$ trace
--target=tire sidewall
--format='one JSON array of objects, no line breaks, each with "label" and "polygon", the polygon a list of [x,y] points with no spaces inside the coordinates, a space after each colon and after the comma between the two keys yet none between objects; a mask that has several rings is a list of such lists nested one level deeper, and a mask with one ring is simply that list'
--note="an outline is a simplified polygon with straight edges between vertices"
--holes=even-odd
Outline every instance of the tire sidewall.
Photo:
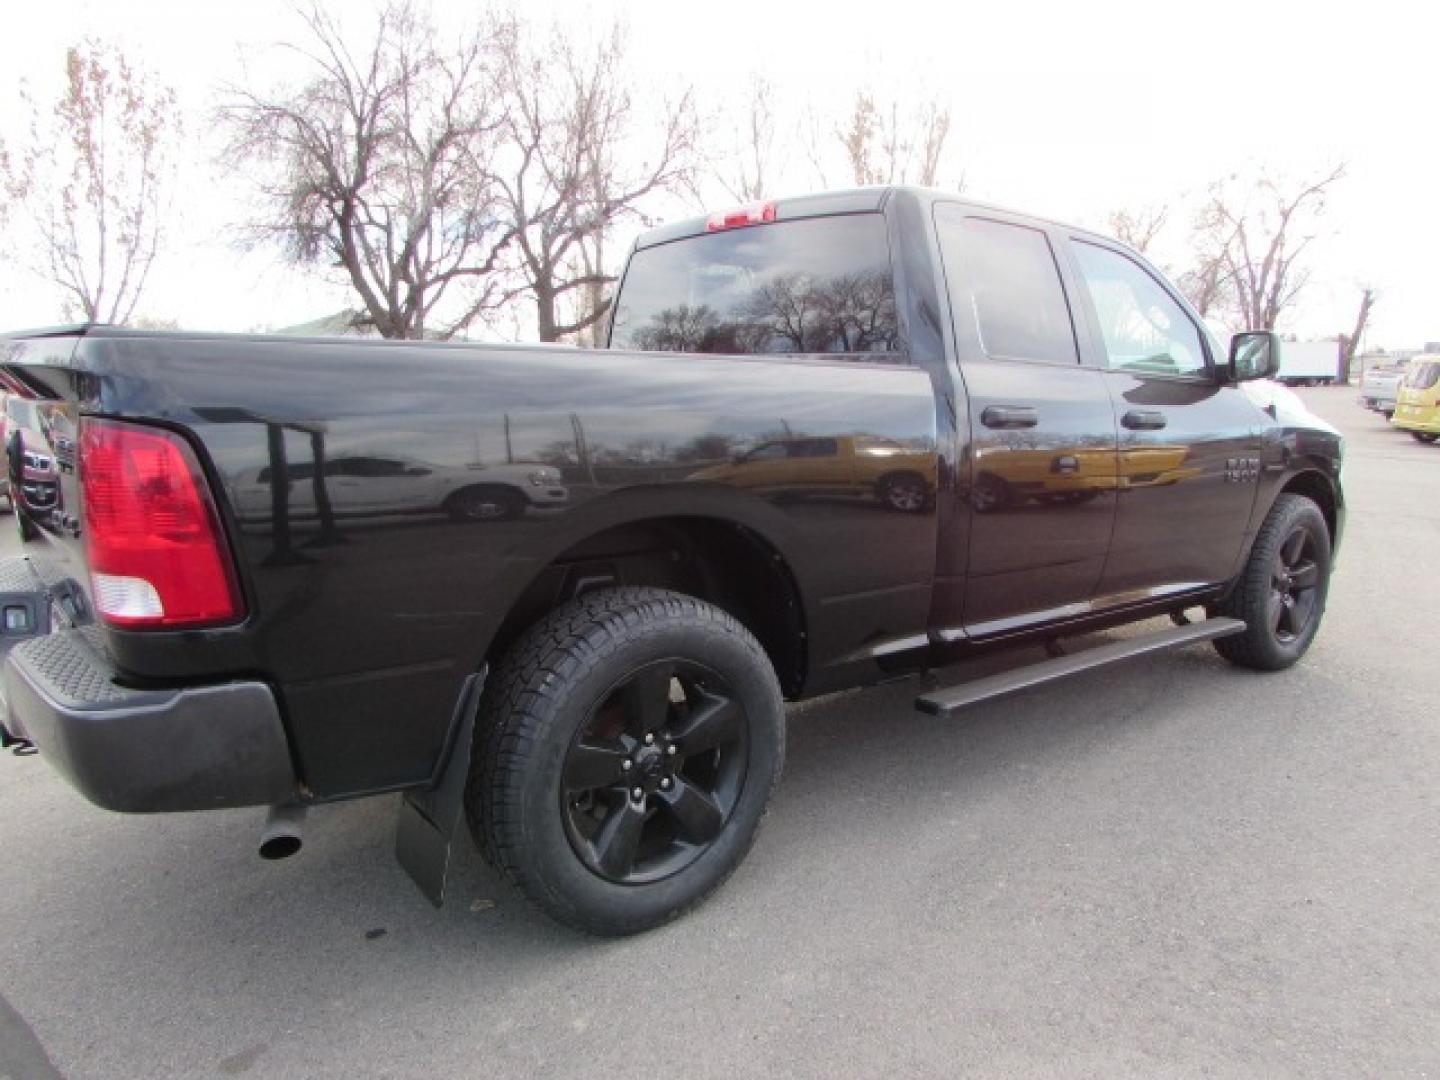
[{"label": "tire sidewall", "polygon": [[[1292,665],[1307,651],[1318,631],[1326,607],[1332,559],[1328,527],[1319,507],[1309,500],[1297,500],[1284,508],[1273,532],[1268,535],[1264,544],[1257,545],[1251,558],[1259,563],[1252,571],[1258,581],[1263,566],[1266,588],[1252,590],[1247,606],[1251,609],[1242,613],[1242,617],[1263,629],[1255,639],[1267,667],[1278,669]],[[1303,526],[1310,535],[1319,576],[1314,607],[1308,624],[1302,633],[1289,642],[1282,642],[1268,623],[1269,574],[1282,546],[1297,526]]]},{"label": "tire sidewall", "polygon": [[[779,688],[764,656],[753,643],[723,630],[713,620],[676,616],[633,623],[623,619],[620,634],[611,625],[597,642],[597,655],[576,657],[554,678],[539,735],[527,752],[525,765],[499,781],[518,785],[519,833],[527,857],[524,872],[558,909],[572,909],[578,924],[599,924],[608,932],[633,932],[658,924],[697,901],[722,882],[743,856],[762,817],[783,763],[784,721]],[[582,725],[616,685],[645,664],[674,657],[701,663],[726,680],[744,710],[748,725],[746,779],[722,832],[697,859],[669,877],[653,883],[632,886],[607,881],[586,867],[573,847],[565,825],[560,784],[567,753]]]}]

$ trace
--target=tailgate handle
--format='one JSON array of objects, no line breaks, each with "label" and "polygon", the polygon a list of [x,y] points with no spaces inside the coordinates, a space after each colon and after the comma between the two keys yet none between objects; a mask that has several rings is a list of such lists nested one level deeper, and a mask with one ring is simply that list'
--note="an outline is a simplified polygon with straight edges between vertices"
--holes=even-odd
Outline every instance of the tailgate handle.
[{"label": "tailgate handle", "polygon": [[1122,420],[1123,426],[1131,430],[1156,430],[1163,429],[1167,424],[1167,419],[1164,413],[1156,411],[1144,410],[1130,410],[1123,415]]},{"label": "tailgate handle", "polygon": [[984,409],[981,415],[981,422],[985,427],[993,429],[1011,429],[1035,427],[1038,423],[1038,411],[1032,406],[991,406]]}]

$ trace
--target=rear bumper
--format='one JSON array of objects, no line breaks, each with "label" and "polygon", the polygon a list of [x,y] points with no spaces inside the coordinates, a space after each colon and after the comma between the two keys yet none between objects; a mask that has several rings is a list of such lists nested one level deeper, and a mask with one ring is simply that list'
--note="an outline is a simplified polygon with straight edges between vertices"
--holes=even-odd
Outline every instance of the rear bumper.
[{"label": "rear bumper", "polygon": [[178,689],[138,690],[117,684],[114,672],[82,629],[68,629],[22,642],[11,650],[0,675],[0,721],[12,736],[33,742],[45,759],[88,799],[106,809],[127,812],[179,811],[280,803],[295,800],[297,792],[290,756],[274,694],[266,684],[252,680]]}]

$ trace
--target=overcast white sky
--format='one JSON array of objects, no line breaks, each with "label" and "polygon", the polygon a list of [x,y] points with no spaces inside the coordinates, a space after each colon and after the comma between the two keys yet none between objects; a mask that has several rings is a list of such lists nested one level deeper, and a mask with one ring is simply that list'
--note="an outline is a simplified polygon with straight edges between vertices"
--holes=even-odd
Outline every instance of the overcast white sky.
[{"label": "overcast white sky", "polygon": [[[1345,159],[1350,175],[1335,191],[1314,254],[1315,281],[1287,329],[1305,337],[1332,334],[1352,323],[1362,282],[1381,291],[1368,343],[1394,348],[1440,339],[1440,196],[1440,143],[1434,136],[1440,70],[1433,60],[1440,20],[1423,4],[1229,3],[915,3],[908,1],[787,5],[781,0],[731,0],[723,5],[644,0],[586,5],[530,0],[522,10],[541,19],[551,12],[626,15],[636,73],[660,92],[688,77],[712,106],[723,110],[752,69],[768,73],[788,110],[843,101],[858,81],[870,80],[882,91],[925,83],[952,107],[951,154],[974,197],[1099,228],[1115,207],[1178,204],[1224,173],[1263,164],[1279,175],[1306,176]],[[0,133],[18,134],[21,78],[48,97],[60,74],[64,47],[88,34],[115,41],[178,91],[189,115],[190,147],[173,240],[154,272],[142,313],[201,329],[238,330],[294,324],[332,312],[347,304],[345,290],[280,263],[272,252],[239,252],[227,227],[248,213],[246,187],[219,172],[208,114],[220,84],[248,77],[266,83],[284,76],[286,63],[273,44],[299,34],[298,19],[282,0],[48,0],[10,7],[0,48]],[[0,264],[0,327],[30,326],[58,319],[58,297],[12,264]],[[1156,256],[1163,263],[1183,262],[1184,221],[1178,213]],[[812,189],[815,179],[796,152],[782,194]],[[362,18],[370,0],[352,0],[339,6]],[[444,19],[475,9],[436,2]]]}]

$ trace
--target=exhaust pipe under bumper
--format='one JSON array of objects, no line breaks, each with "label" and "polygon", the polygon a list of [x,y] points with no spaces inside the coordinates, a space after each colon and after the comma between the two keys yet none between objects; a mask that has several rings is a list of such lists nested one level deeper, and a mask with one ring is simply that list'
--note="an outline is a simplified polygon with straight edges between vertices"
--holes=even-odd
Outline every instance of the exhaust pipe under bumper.
[{"label": "exhaust pipe under bumper", "polygon": [[269,809],[260,839],[259,854],[262,859],[271,860],[285,859],[297,853],[302,846],[302,828],[308,808],[295,802],[273,806]]}]

